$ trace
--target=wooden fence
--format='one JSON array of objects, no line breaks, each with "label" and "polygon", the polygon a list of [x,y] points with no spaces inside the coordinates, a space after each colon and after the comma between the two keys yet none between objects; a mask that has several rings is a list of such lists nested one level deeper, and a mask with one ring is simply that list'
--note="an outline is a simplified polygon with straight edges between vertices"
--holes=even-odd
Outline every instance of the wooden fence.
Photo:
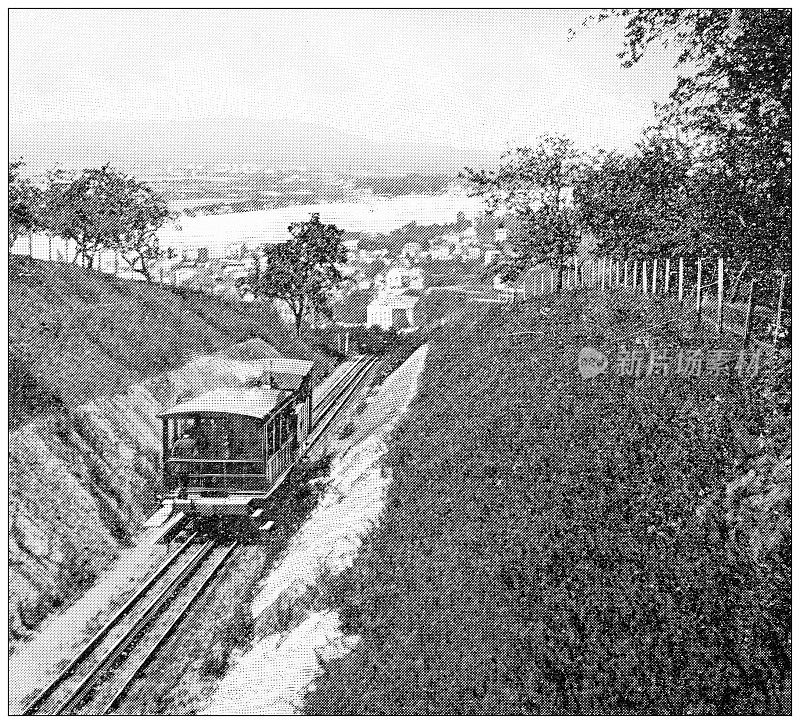
[{"label": "wooden fence", "polygon": [[[787,273],[781,273],[778,292],[774,305],[754,304],[755,281],[751,280],[741,290],[739,284],[730,285],[724,258],[679,258],[621,260],[608,257],[593,257],[581,262],[575,257],[562,270],[562,291],[589,288],[603,292],[626,289],[644,296],[660,297],[671,296],[687,311],[693,310],[698,322],[710,322],[715,325],[718,335],[728,332],[741,336],[745,344],[749,341],[757,322],[766,327],[773,343],[777,345],[779,338],[790,329],[790,312],[786,307]],[[525,273],[525,284],[501,293],[501,300],[511,302],[558,292],[558,277],[554,268],[538,268]],[[743,302],[729,298],[733,286],[738,293],[743,290]]]}]

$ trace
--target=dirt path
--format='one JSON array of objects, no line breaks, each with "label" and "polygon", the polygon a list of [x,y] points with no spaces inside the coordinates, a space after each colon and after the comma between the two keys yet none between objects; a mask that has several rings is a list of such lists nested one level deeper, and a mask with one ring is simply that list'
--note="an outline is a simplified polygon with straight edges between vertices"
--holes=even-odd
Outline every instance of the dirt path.
[{"label": "dirt path", "polygon": [[32,639],[9,657],[9,712],[20,713],[25,701],[35,691],[43,688],[60,672],[91,636],[99,630],[113,615],[122,601],[127,600],[130,596],[165,557],[165,547],[153,545],[161,530],[143,530],[133,548],[122,551],[119,558],[111,568],[102,573],[95,584],[76,603],[59,615],[49,617],[42,628]]}]

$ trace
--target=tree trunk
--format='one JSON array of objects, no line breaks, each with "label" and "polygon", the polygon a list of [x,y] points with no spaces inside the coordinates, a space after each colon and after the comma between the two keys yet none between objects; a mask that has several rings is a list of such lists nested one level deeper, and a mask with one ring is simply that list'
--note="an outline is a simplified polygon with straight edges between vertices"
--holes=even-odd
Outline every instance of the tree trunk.
[{"label": "tree trunk", "polygon": [[144,259],[141,259],[140,264],[141,262],[141,269],[133,269],[143,275],[146,281],[151,282],[152,278],[149,268],[148,268]]},{"label": "tree trunk", "polygon": [[302,322],[304,317],[305,311],[305,306],[301,301],[294,310],[293,308],[293,312],[295,320],[295,327],[296,335],[299,339],[301,336],[301,332]]}]

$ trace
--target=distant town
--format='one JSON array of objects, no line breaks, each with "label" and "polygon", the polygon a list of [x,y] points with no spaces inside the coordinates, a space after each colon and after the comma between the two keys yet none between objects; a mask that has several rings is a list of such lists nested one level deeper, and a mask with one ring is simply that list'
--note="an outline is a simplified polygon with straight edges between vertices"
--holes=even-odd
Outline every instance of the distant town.
[{"label": "distant town", "polygon": [[[335,294],[331,319],[314,321],[319,324],[334,322],[342,326],[378,326],[384,329],[408,330],[420,326],[420,317],[414,313],[420,299],[437,290],[448,290],[470,296],[495,298],[508,289],[492,271],[493,264],[500,256],[507,234],[501,223],[492,217],[479,217],[469,220],[462,212],[454,224],[420,226],[413,222],[387,235],[345,231],[344,240],[348,255],[347,262],[340,270],[347,280]],[[164,258],[155,263],[155,276],[162,284],[198,290],[246,302],[255,301],[248,280],[263,252],[243,245],[230,245],[221,255],[206,247],[186,249],[179,253],[169,248]],[[289,323],[292,314],[280,300],[275,300],[276,305]]]},{"label": "distant town", "polygon": [[[310,319],[313,326],[377,326],[387,330],[413,330],[426,323],[419,303],[434,292],[445,291],[494,303],[514,290],[501,282],[495,263],[502,256],[508,233],[502,220],[483,213],[481,202],[467,197],[467,189],[450,175],[422,174],[391,176],[367,170],[356,173],[341,173],[295,165],[269,167],[255,164],[186,164],[181,166],[137,168],[143,180],[168,203],[173,218],[158,233],[162,253],[147,264],[151,280],[165,286],[190,289],[245,303],[256,301],[249,281],[264,253],[264,245],[283,242],[287,224],[265,216],[278,214],[290,221],[306,221],[310,210],[321,207],[323,222],[336,223],[343,231],[348,260],[339,268],[346,281],[334,291],[329,314]],[[39,232],[18,237],[11,249],[16,253],[50,260],[82,263],[70,241]],[[94,263],[95,269],[127,279],[138,276],[113,250],[99,250]],[[341,209],[353,209],[359,220],[326,218],[326,207],[334,217]],[[272,301],[288,323],[292,313],[281,300]],[[379,226],[387,231],[363,230],[384,212]],[[392,230],[390,219],[413,220]],[[47,184],[47,175],[32,177],[41,188]]]}]

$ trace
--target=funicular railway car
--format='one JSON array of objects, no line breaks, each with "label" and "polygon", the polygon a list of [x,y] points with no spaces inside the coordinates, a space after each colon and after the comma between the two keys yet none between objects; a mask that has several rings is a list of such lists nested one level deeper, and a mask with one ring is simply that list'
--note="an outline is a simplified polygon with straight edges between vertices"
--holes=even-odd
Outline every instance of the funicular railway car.
[{"label": "funicular railway car", "polygon": [[197,515],[254,515],[258,508],[287,477],[293,463],[303,454],[312,422],[312,362],[293,359],[265,360],[263,373],[254,387],[217,389],[179,403],[158,415],[163,424],[163,457],[166,489],[174,491],[173,511]]}]

